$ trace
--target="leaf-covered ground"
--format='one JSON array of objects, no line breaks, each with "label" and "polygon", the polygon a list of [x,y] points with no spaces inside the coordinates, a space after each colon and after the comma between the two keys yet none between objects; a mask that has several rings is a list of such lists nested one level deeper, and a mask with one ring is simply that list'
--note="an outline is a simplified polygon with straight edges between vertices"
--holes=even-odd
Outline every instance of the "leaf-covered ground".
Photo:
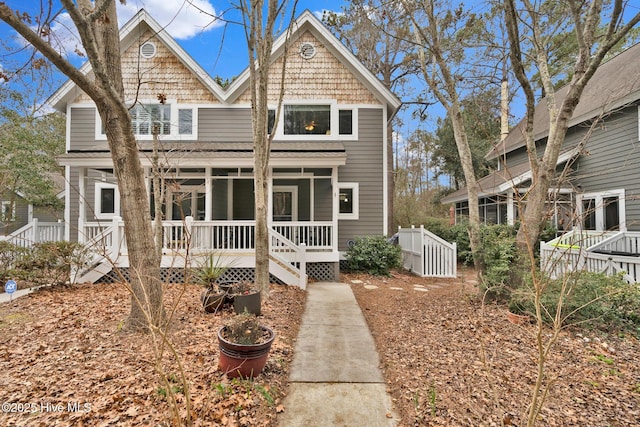
[{"label": "leaf-covered ground", "polygon": [[[463,280],[423,279],[397,272],[390,278],[376,278],[364,275],[345,275],[343,281],[350,283],[375,338],[383,370],[401,426],[480,426],[521,425],[535,375],[534,325],[515,326],[507,321],[504,307],[480,304],[469,271]],[[0,412],[0,426],[63,426],[170,425],[172,420],[167,400],[172,396],[155,369],[156,361],[149,336],[125,332],[121,329],[129,307],[129,296],[121,285],[83,285],[37,292],[0,306],[0,402],[5,404]],[[215,315],[205,314],[199,301],[200,287],[187,286],[176,307],[170,338],[182,360],[189,381],[194,425],[276,425],[276,412],[286,410],[280,402],[286,392],[289,367],[304,305],[304,292],[292,287],[273,286],[270,301],[263,305],[263,322],[278,332],[265,372],[252,382],[227,380],[217,368],[218,351],[215,333],[230,311]],[[544,426],[640,426],[640,342],[632,336],[609,336],[594,332],[564,331],[550,359],[549,377],[554,383],[538,424]],[[178,366],[167,350],[163,360],[170,387],[177,400],[182,421],[186,420],[185,393],[180,383]],[[171,285],[167,290],[167,307],[173,307],[183,287]]]},{"label": "leaf-covered ground", "polygon": [[[122,285],[81,285],[49,290],[42,290],[0,306],[0,426],[66,426],[167,425],[176,424],[167,401],[175,396],[183,423],[187,418],[185,392],[176,360],[165,347],[162,363],[169,386],[161,380],[151,338],[147,335],[125,332],[122,327],[129,309],[129,295]],[[273,285],[269,301],[263,304],[262,323],[272,327],[277,333],[265,371],[253,381],[228,380],[217,368],[218,358],[217,330],[232,313],[230,308],[216,315],[204,313],[199,298],[200,288],[196,286],[168,285],[166,293],[166,306],[169,313],[175,307],[169,339],[179,355],[187,377],[192,408],[191,415],[194,425],[274,425],[277,412],[283,410],[281,400],[286,391],[289,367],[304,305],[305,294],[297,288]]]},{"label": "leaf-covered ground", "polygon": [[[536,373],[533,324],[518,326],[507,322],[505,308],[490,304],[483,307],[477,296],[472,272],[466,272],[465,279],[423,279],[397,272],[390,278],[378,278],[362,275],[345,275],[343,281],[350,283],[376,341],[384,375],[395,406],[400,426],[479,426],[524,425],[522,417],[526,410]],[[542,426],[640,426],[640,344],[636,337],[604,335],[600,332],[563,331],[549,361],[548,379],[553,385],[538,423]]]}]

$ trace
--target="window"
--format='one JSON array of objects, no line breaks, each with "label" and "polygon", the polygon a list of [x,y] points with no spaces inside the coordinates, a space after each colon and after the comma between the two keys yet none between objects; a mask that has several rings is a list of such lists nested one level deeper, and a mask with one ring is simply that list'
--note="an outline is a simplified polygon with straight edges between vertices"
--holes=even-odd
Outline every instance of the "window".
[{"label": "window", "polygon": [[109,219],[118,214],[120,206],[119,195],[116,184],[113,184],[100,182],[95,184],[95,216],[99,219]]},{"label": "window", "polygon": [[13,203],[10,201],[2,201],[1,208],[1,218],[0,218],[2,222],[14,222],[16,219],[15,203]]},{"label": "window", "polygon": [[606,231],[619,230],[626,230],[625,211],[625,191],[623,190],[615,190],[599,193],[587,193],[582,195],[578,195],[578,208],[581,221],[581,225],[584,230]]},{"label": "window", "polygon": [[[147,140],[153,140],[153,135],[154,127],[156,127],[160,138],[166,140],[174,139],[179,140],[192,140],[197,139],[198,108],[194,105],[188,104],[180,104],[168,102],[164,104],[154,103],[139,103],[133,106],[130,110],[130,114],[133,131],[137,139],[142,141]],[[96,110],[96,140],[105,140],[106,136],[105,129],[100,116]]]},{"label": "window", "polygon": [[331,105],[284,105],[284,135],[331,135]]},{"label": "window", "polygon": [[142,105],[138,104],[133,107],[130,112],[134,134],[139,135],[153,135],[154,127],[157,127],[158,135],[171,135],[171,109],[170,105],[162,104],[152,104]]},{"label": "window", "polygon": [[275,124],[275,117],[276,111],[272,109],[268,109],[268,128],[267,132],[269,135],[272,134]]},{"label": "window", "polygon": [[353,110],[344,110],[340,109],[339,112],[339,135],[353,135]]},{"label": "window", "polygon": [[193,109],[178,109],[178,126],[180,135],[191,135],[193,131]]},{"label": "window", "polygon": [[338,183],[339,197],[339,212],[338,219],[359,219],[359,183]]}]

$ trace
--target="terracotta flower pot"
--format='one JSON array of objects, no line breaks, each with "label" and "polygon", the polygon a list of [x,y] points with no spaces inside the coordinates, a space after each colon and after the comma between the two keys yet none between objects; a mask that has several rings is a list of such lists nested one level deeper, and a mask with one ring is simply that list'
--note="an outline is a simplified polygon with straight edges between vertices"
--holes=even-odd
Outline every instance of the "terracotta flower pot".
[{"label": "terracotta flower pot", "polygon": [[269,338],[263,343],[248,345],[244,345],[231,342],[223,337],[223,331],[226,327],[221,327],[218,331],[218,339],[220,352],[219,363],[219,369],[226,373],[229,378],[241,377],[244,378],[251,378],[255,377],[261,373],[266,363],[270,349],[276,335],[274,331],[270,328],[265,326],[260,327],[269,334]]}]

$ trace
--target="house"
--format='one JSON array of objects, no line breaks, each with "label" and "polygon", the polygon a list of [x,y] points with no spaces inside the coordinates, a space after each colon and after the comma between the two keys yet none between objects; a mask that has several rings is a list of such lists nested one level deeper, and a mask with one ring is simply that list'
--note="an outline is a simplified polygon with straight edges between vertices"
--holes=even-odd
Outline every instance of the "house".
[{"label": "house", "polygon": [[[321,280],[336,279],[341,254],[356,236],[385,234],[387,227],[387,187],[386,128],[401,102],[372,75],[310,12],[306,11],[296,21],[288,42],[283,34],[274,42],[273,55],[270,125],[275,134],[270,161],[270,194],[271,272],[275,279],[304,286],[307,276]],[[223,90],[166,32],[146,11],[142,10],[121,28],[121,47],[126,96],[131,103],[131,116],[148,185],[152,217],[158,202],[163,216],[163,270],[170,281],[173,269],[186,265],[186,254],[218,252],[228,259],[237,278],[250,278],[255,267],[252,133],[248,69]],[[51,106],[67,114],[66,153],[58,159],[65,168],[67,183],[65,205],[66,239],[84,242],[102,254],[82,280],[96,281],[111,273],[111,262],[126,271],[128,264],[121,225],[118,186],[113,174],[113,165],[99,115],[91,99],[69,80],[50,99]],[[281,120],[274,122],[281,60],[288,54]],[[153,168],[154,139],[151,131],[157,125],[159,168]],[[162,188],[164,196],[155,201],[154,193]],[[90,66],[85,64],[81,71],[91,73]]]},{"label": "house", "polygon": [[[640,138],[640,44],[633,46],[600,66],[586,87],[571,121],[557,164],[558,179],[549,196],[550,218],[559,230],[569,231],[575,228],[598,231],[615,230],[640,230],[640,172],[636,166],[640,160],[639,144]],[[523,134],[524,120],[511,130],[508,136],[488,153],[486,159],[498,159],[498,170],[479,180],[481,216],[486,223],[514,223],[518,217],[518,198],[525,193],[532,181]],[[542,154],[548,132],[548,112],[544,99],[538,103],[535,111],[534,130],[538,154]],[[458,219],[469,212],[465,188],[443,197],[442,203],[454,203]],[[565,86],[554,95],[560,101],[567,90]]]},{"label": "house", "polygon": [[[64,210],[53,206],[38,206],[28,201],[24,194],[19,191],[0,192],[0,240],[5,240],[21,246],[29,246],[34,243],[50,240],[59,240],[63,237],[64,227]],[[64,199],[64,191],[65,185],[63,176],[51,173],[51,179],[58,199]]]},{"label": "house", "polygon": [[[589,268],[596,271],[626,271],[630,281],[640,281],[640,265],[635,264],[639,258],[628,256],[640,253],[640,182],[640,44],[636,44],[600,66],[587,85],[571,120],[557,164],[557,176],[554,187],[549,191],[548,212],[549,219],[563,235],[550,243],[552,248],[564,247],[563,257],[574,256],[573,267],[594,264]],[[498,159],[498,170],[490,175],[479,180],[481,217],[485,223],[514,223],[518,218],[518,206],[531,183],[531,176],[523,134],[524,120],[510,131],[509,135],[486,155],[487,159]],[[534,131],[538,155],[542,155],[548,133],[549,116],[544,98],[535,108]],[[454,203],[457,217],[468,214],[468,199],[464,188],[443,198],[442,203]],[[560,101],[568,88],[563,87],[554,95]],[[637,277],[630,271],[638,269]],[[542,252],[543,263],[545,258],[543,245]]]}]

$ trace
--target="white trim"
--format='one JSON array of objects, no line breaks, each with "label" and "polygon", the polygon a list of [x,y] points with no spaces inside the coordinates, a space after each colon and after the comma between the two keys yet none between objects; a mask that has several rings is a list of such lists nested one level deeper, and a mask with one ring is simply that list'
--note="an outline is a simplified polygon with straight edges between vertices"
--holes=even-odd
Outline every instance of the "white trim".
[{"label": "white trim", "polygon": [[[298,208],[299,210],[298,201],[298,186],[294,185],[272,185],[272,200],[273,198],[273,194],[277,192],[291,193],[292,211],[292,217],[290,221],[298,221]],[[275,223],[273,216],[273,206],[271,210],[271,221]],[[273,175],[271,179],[277,179]]]},{"label": "white trim", "polygon": [[[70,216],[71,202],[71,184],[70,180],[71,170],[71,166],[67,165],[65,168],[65,186],[64,201],[64,223],[68,225],[64,227],[64,236],[66,241],[70,241],[70,228],[71,220]],[[85,195],[78,189],[78,201],[80,202]]]},{"label": "white trim", "polygon": [[382,155],[383,183],[382,189],[383,193],[383,227],[381,235],[387,235],[389,230],[389,223],[388,219],[389,215],[389,184],[388,155],[387,144],[389,143],[388,138],[388,116],[388,112],[386,104],[383,109],[383,117],[385,118],[383,128],[383,151]]},{"label": "white trim", "polygon": [[591,199],[595,201],[596,227],[596,231],[606,231],[604,225],[604,205],[603,198],[618,197],[618,207],[619,229],[621,231],[626,231],[626,215],[625,192],[624,188],[599,192],[594,192],[579,194],[576,197],[576,208],[579,221],[578,228],[582,228],[583,204],[584,199],[590,200]]},{"label": "white trim", "polygon": [[[178,103],[176,99],[167,99],[165,103],[171,107],[170,113],[171,115],[170,127],[171,133],[167,135],[158,135],[159,141],[194,141],[198,139],[198,112],[199,108],[203,108],[205,104]],[[179,134],[179,110],[185,110],[192,109],[192,134]],[[96,105],[92,104],[81,104],[84,105],[92,105],[95,109],[95,137],[96,141],[107,141],[107,135],[102,133],[102,121]],[[140,99],[135,104],[144,105],[161,105],[157,100],[152,100]],[[134,134],[137,141],[153,141],[153,134],[146,135]],[[132,102],[128,102],[130,105]]]},{"label": "white trim", "polygon": [[[120,197],[119,193],[118,186],[115,184],[104,182],[95,182],[94,186],[95,190],[94,199],[94,207],[95,211],[94,214],[96,219],[111,219],[115,216],[119,216],[120,212]],[[104,189],[114,189],[114,213],[103,213],[101,203],[101,191]]]},{"label": "white trim", "polygon": [[[4,223],[8,222],[10,223],[16,221],[16,204],[15,200],[12,204],[11,200],[2,200],[0,203],[0,221]],[[5,217],[5,208],[7,208],[7,212],[11,207],[10,219]]]},{"label": "white trim", "polygon": [[[353,182],[339,182],[337,185],[337,189],[338,219],[343,220],[359,220],[359,183]],[[352,213],[340,213],[339,208],[339,197],[341,189],[351,189],[353,198],[352,203]]]},{"label": "white trim", "polygon": [[638,141],[640,141],[640,106],[639,104],[637,108],[638,110]]},{"label": "white trim", "polygon": [[[146,59],[150,59],[157,55],[157,48],[156,44],[152,41],[148,40],[139,46],[139,53],[142,58]],[[143,52],[143,48],[145,48],[145,46],[151,46],[153,50],[154,51],[149,54],[145,54],[145,52]]]}]

